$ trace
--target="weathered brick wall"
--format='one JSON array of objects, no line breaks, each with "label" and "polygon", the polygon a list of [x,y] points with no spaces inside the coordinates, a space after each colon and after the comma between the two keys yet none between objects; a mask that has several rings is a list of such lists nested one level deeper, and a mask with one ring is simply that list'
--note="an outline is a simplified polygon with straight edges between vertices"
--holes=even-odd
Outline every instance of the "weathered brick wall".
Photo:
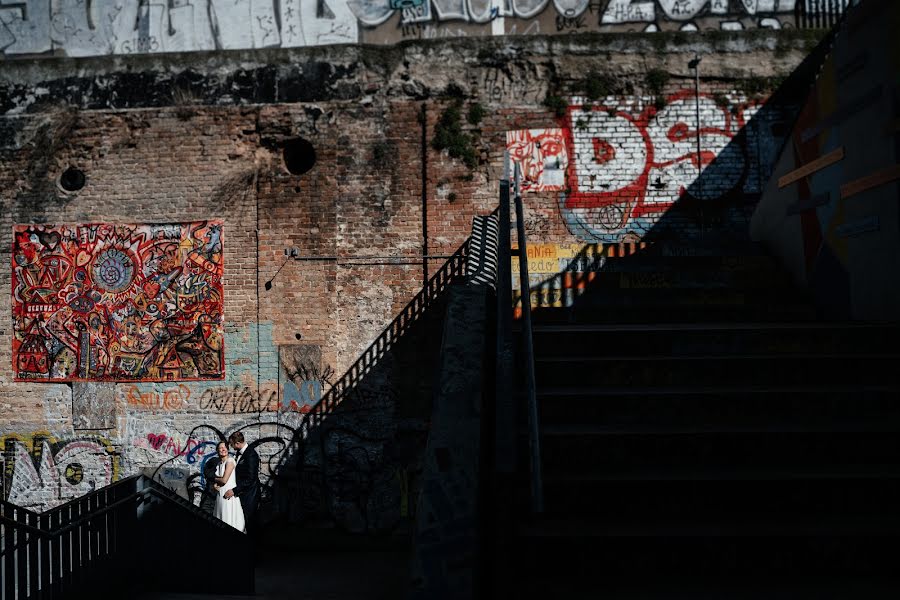
[{"label": "weathered brick wall", "polygon": [[[769,37],[755,35],[690,42],[665,38],[664,52],[639,37],[410,46],[380,50],[352,47],[317,51],[203,56],[193,63],[182,56],[125,63],[100,60],[18,63],[0,81],[2,143],[0,260],[10,265],[13,224],[70,223],[162,223],[217,219],[224,221],[225,379],[200,382],[69,384],[13,381],[11,348],[15,324],[0,325],[0,452],[3,458],[4,497],[28,506],[47,507],[123,475],[160,467],[159,476],[181,491],[198,486],[200,469],[218,435],[243,428],[251,440],[266,438],[261,454],[276,455],[322,392],[343,373],[422,286],[422,249],[433,255],[451,255],[468,236],[472,217],[495,209],[508,131],[560,128],[568,154],[563,189],[529,193],[525,226],[534,243],[561,248],[633,239],[652,234],[684,188],[691,197],[694,162],[693,78],[686,65],[695,51],[704,51],[701,117],[705,161],[719,155],[719,185],[700,194],[707,205],[728,204],[722,218],[739,230],[771,167],[765,144],[777,144],[778,132],[766,121],[755,136],[737,134],[782,75],[789,73],[810,48],[803,36]],[[378,528],[394,519],[370,520],[367,510],[408,517],[428,408],[434,343],[441,331],[427,319],[369,374],[341,420],[341,432],[318,437],[309,459],[320,466],[336,456],[357,468],[393,461],[393,467],[366,474],[365,500],[346,520],[355,528]],[[289,173],[281,157],[285,142],[302,136],[316,151],[315,167],[301,176]],[[472,143],[456,142],[460,159],[432,144],[450,108],[460,106],[460,130]],[[60,174],[71,165],[85,171],[87,184],[69,194],[56,186]],[[690,235],[698,221],[686,214],[666,221],[667,231]],[[303,257],[340,257],[336,260],[284,260],[289,247]],[[0,287],[10,288],[10,272],[0,269]],[[10,296],[1,296],[0,312],[11,314]],[[348,448],[364,448],[364,458],[353,458]],[[597,92],[586,109],[585,90]],[[426,276],[442,264],[431,259]],[[638,203],[652,210],[632,214]],[[567,201],[577,191],[583,204]],[[652,70],[669,76],[647,79]]]}]

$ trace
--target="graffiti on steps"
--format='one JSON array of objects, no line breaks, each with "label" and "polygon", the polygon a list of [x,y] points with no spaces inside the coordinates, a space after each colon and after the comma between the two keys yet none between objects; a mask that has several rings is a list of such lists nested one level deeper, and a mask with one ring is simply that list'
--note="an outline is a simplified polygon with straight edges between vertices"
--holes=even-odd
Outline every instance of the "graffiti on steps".
[{"label": "graffiti on steps", "polygon": [[9,434],[0,437],[0,450],[3,460],[3,485],[2,496],[5,500],[23,507],[44,510],[78,497],[118,480],[120,475],[119,456],[110,442],[103,438],[88,436],[65,440],[58,440],[48,432],[39,431],[27,435]]}]

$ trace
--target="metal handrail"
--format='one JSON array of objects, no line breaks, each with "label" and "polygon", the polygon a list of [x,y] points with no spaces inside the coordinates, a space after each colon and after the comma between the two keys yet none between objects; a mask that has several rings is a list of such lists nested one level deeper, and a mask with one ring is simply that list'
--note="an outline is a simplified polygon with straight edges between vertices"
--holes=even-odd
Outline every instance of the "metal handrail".
[{"label": "metal handrail", "polygon": [[[3,575],[0,579],[0,598],[11,600],[64,597],[101,575],[127,584],[140,567],[129,567],[137,542],[171,525],[182,536],[195,536],[194,526],[184,529],[187,523],[202,523],[202,533],[229,547],[243,542],[243,535],[231,526],[215,518],[143,475],[134,475],[42,513],[38,513],[0,500],[0,563],[3,567]],[[232,584],[252,593],[254,586],[252,564],[234,571],[238,577]],[[174,592],[194,590],[193,577],[182,574],[165,580]]]},{"label": "metal handrail", "polygon": [[[524,228],[524,209],[521,195],[519,167],[514,165],[512,186],[510,180],[510,160],[507,152],[504,157],[504,175],[500,182],[499,227],[497,317],[496,415],[495,464],[498,473],[508,475],[515,472],[516,462],[515,434],[517,425],[517,410],[509,384],[513,379],[512,360],[514,356],[511,326],[513,315],[511,260],[514,255],[519,257],[520,299],[522,303],[522,363],[525,389],[528,430],[531,507],[533,513],[541,513],[544,509],[539,423],[536,390],[531,317],[530,286],[528,268],[527,241]],[[516,250],[512,250],[511,235],[510,187],[516,214]]]},{"label": "metal handrail", "polygon": [[443,288],[457,276],[465,276],[465,260],[470,240],[466,240],[435,274],[413,299],[409,302],[345,373],[320,399],[304,417],[299,428],[304,438],[312,427],[320,425],[323,417],[335,408],[342,398],[368,371],[372,363],[389,349],[390,340],[409,327],[421,311],[425,309]]},{"label": "metal handrail", "polygon": [[799,0],[795,5],[795,22],[798,29],[804,28],[813,29],[824,29],[832,27],[840,22],[850,7],[850,0]]},{"label": "metal handrail", "polygon": [[[143,475],[134,475],[100,489],[106,491],[133,480],[144,478],[148,486],[120,499],[109,505],[99,508],[72,521],[58,528],[50,530],[32,526],[0,514],[0,522],[21,529],[27,533],[48,539],[68,532],[112,510],[137,498],[153,496],[170,502],[183,508],[194,505],[186,501],[179,496]],[[99,490],[80,497],[42,513],[38,513],[5,501],[0,501],[0,504],[10,506],[34,516],[45,519],[77,502],[84,502],[100,492]],[[202,518],[225,530],[235,529],[223,521],[197,509],[196,513],[198,517]]]},{"label": "metal handrail", "polygon": [[[321,425],[325,417],[336,409],[345,396],[362,378],[382,355],[388,352],[392,344],[391,340],[397,337],[410,327],[446,286],[460,278],[465,276],[466,259],[471,238],[467,238],[463,243],[445,262],[368,347],[362,354],[303,417],[299,426],[295,429],[293,438],[288,448],[298,447],[302,450],[302,445],[312,429]],[[288,451],[283,453],[277,471],[281,471],[291,456]]]},{"label": "metal handrail", "polygon": [[544,511],[541,459],[539,421],[536,394],[533,342],[531,318],[530,281],[528,269],[527,242],[524,227],[524,212],[520,186],[520,173],[519,166],[516,162],[514,169],[514,199],[516,215],[516,225],[519,266],[519,273],[522,308],[522,336],[523,354],[522,358],[525,374],[526,405],[529,433],[532,510],[536,514]]}]

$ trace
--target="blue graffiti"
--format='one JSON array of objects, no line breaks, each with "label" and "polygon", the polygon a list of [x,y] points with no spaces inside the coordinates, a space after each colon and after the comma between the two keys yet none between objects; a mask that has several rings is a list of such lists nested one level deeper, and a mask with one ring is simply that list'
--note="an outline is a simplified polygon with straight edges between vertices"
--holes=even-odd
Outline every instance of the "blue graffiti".
[{"label": "blue graffiti", "polygon": [[[206,450],[201,450],[208,446],[215,446],[218,442],[208,441],[204,441],[199,443],[188,451],[186,455],[186,460],[188,464],[194,464],[197,460],[198,456],[204,456]],[[206,455],[206,456],[203,462],[205,465],[206,459],[211,456],[216,454]]]}]

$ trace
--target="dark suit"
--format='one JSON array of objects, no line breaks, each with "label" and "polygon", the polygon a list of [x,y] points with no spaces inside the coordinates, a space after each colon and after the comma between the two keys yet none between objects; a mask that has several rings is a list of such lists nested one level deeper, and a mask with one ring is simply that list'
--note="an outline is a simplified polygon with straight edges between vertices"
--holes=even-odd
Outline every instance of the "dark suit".
[{"label": "dark suit", "polygon": [[203,477],[206,484],[201,493],[201,501],[200,505],[201,509],[205,510],[211,514],[214,514],[215,505],[218,492],[214,489],[216,473],[220,460],[218,456],[212,456],[203,464]]},{"label": "dark suit", "polygon": [[235,470],[236,480],[236,486],[234,490],[234,495],[240,497],[248,534],[255,533],[255,515],[259,501],[259,477],[260,459],[256,451],[247,444],[240,452]]}]

